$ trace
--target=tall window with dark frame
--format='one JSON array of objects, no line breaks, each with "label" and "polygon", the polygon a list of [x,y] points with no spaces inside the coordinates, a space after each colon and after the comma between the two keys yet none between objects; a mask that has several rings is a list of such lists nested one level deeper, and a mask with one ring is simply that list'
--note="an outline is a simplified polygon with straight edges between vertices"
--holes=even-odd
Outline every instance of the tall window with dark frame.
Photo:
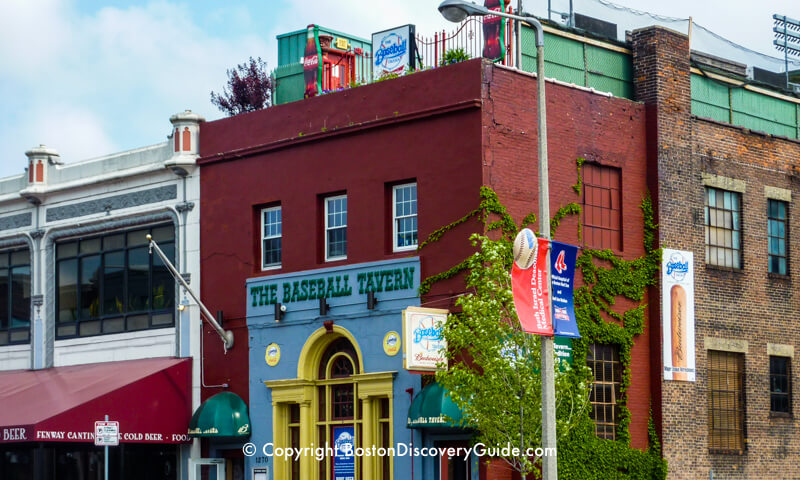
[{"label": "tall window with dark frame", "polygon": [[787,276],[787,203],[782,201],[774,200],[769,199],[768,202],[767,216],[768,220],[768,238],[769,272]]},{"label": "tall window with dark frame", "polygon": [[622,371],[619,355],[619,350],[616,345],[592,344],[587,354],[587,365],[592,370],[593,378],[592,388],[590,392],[590,417],[595,421],[595,433],[599,438],[615,440],[616,436],[616,430],[619,423],[619,410],[618,401],[620,397],[620,386]]},{"label": "tall window with dark frame", "polygon": [[31,276],[30,253],[28,249],[21,250],[0,252],[0,346],[12,344],[23,344],[30,342],[31,286]]},{"label": "tall window with dark frame", "polygon": [[740,353],[708,350],[709,404],[708,408],[709,416],[709,448],[712,453],[735,454],[740,454],[744,452],[746,435],[745,428],[745,395],[744,372],[744,355]]},{"label": "tall window with dark frame", "polygon": [[[289,425],[288,423],[289,445],[296,451],[300,451],[300,405],[295,403],[288,405],[289,413]],[[301,480],[299,456],[294,456],[291,460],[289,472],[290,472],[290,480]]]},{"label": "tall window with dark frame", "polygon": [[[358,374],[358,356],[352,344],[345,338],[340,338],[333,341],[326,349],[321,358],[318,368],[318,399],[317,422],[318,441],[321,445],[327,442],[331,446],[335,445],[337,429],[352,427],[354,432],[354,447],[360,446],[362,431],[362,403],[358,398],[357,384],[353,380],[353,376]],[[333,480],[333,462],[329,456],[319,461],[319,478],[323,480]],[[356,478],[363,478],[360,474],[360,459],[356,456]]]},{"label": "tall window with dark frame", "polygon": [[347,195],[339,195],[341,196],[329,197],[324,199],[325,209],[324,215],[325,219],[325,260],[328,261],[346,259],[347,255]]},{"label": "tall window with dark frame", "polygon": [[722,190],[706,186],[705,205],[705,228],[706,264],[737,269],[741,269],[741,199],[739,193]]},{"label": "tall window with dark frame", "polygon": [[584,245],[592,248],[622,250],[621,222],[621,179],[620,169],[591,163],[585,163],[582,169],[583,191],[584,195],[582,208]]},{"label": "tall window with dark frame", "polygon": [[174,326],[174,306],[175,286],[173,278],[158,256],[149,254],[146,235],[151,234],[169,259],[173,262],[175,257],[174,227],[170,224],[56,242],[56,280],[57,284],[56,313],[56,338],[66,338],[88,336]]},{"label": "tall window with dark frame", "polygon": [[770,412],[778,414],[791,414],[791,362],[789,357],[773,356],[769,356],[770,366]]},{"label": "tall window with dark frame", "polygon": [[262,209],[262,269],[268,269],[277,268],[281,266],[282,250],[282,210],[280,206]]}]

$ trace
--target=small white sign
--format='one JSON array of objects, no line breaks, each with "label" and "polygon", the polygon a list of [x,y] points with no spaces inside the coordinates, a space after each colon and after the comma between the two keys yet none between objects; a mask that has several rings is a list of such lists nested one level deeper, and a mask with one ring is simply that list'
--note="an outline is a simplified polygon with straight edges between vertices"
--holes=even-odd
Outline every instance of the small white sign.
[{"label": "small white sign", "polygon": [[94,442],[96,446],[118,446],[119,442],[119,422],[115,421],[95,421],[95,429]]},{"label": "small white sign", "polygon": [[446,343],[442,335],[442,327],[447,318],[449,310],[415,307],[408,307],[403,313],[403,321],[404,339],[403,343],[405,368],[409,370],[424,371],[435,371],[439,363],[446,364]]},{"label": "small white sign", "polygon": [[372,34],[373,70],[373,79],[379,79],[382,75],[392,73],[402,73],[407,69],[414,68],[414,48],[415,26],[411,24]]}]

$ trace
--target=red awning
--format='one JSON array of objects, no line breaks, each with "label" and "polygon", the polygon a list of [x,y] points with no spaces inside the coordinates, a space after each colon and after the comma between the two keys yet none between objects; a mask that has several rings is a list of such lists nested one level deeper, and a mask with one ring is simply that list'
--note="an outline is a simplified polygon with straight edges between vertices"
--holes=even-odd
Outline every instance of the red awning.
[{"label": "red awning", "polygon": [[0,371],[0,442],[94,442],[94,422],[103,420],[107,414],[110,421],[119,421],[120,443],[181,443],[189,441],[187,433],[191,413],[191,359],[154,358],[148,359],[58,367],[40,370]]}]

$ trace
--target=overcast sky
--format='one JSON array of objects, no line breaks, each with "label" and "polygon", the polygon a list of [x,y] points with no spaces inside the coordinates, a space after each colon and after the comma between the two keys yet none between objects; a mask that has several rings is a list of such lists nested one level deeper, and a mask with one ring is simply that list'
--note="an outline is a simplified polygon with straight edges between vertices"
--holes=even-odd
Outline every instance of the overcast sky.
[{"label": "overcast sky", "polygon": [[[26,163],[25,150],[42,143],[58,150],[64,161],[71,162],[161,142],[170,131],[169,115],[189,108],[210,120],[222,117],[209,100],[210,91],[220,91],[226,82],[226,69],[257,55],[266,60],[269,68],[275,68],[277,54],[276,35],[302,29],[311,22],[368,39],[373,32],[408,23],[416,24],[419,33],[430,34],[436,30],[453,28],[435,10],[440,0],[251,0],[243,1],[195,0],[104,0],[0,0],[0,177],[23,173]],[[796,0],[680,0],[660,1],[614,0],[616,4],[669,17],[688,18],[733,41],[772,56],[780,56],[772,47],[772,13],[781,13],[800,20],[800,3]],[[615,10],[601,5],[599,0],[574,0],[575,10],[621,23]],[[524,0],[524,9],[539,15],[546,15],[547,0]],[[566,10],[567,0],[553,0],[556,10]],[[627,15],[651,23],[646,15]],[[675,30],[685,29],[685,23],[674,23]]]}]

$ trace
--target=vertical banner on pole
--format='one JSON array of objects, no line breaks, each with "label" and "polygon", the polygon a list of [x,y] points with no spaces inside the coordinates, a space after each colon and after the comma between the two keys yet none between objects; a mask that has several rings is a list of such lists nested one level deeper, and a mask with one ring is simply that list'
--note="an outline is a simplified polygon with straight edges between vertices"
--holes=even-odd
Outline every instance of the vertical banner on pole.
[{"label": "vertical banner on pole", "polygon": [[516,311],[524,332],[548,336],[553,336],[553,328],[550,309],[550,301],[547,286],[547,250],[549,246],[549,239],[537,238],[538,246],[536,259],[532,267],[523,270],[514,261],[512,269],[512,289]]},{"label": "vertical banner on pole", "polygon": [[580,338],[575,316],[573,295],[574,289],[574,276],[577,253],[577,247],[552,240],[551,261],[551,281],[552,303],[554,334],[558,336]]},{"label": "vertical banner on pole", "polygon": [[672,380],[695,381],[695,339],[693,261],[693,252],[664,249],[662,256],[662,324],[664,376],[664,380]]}]

